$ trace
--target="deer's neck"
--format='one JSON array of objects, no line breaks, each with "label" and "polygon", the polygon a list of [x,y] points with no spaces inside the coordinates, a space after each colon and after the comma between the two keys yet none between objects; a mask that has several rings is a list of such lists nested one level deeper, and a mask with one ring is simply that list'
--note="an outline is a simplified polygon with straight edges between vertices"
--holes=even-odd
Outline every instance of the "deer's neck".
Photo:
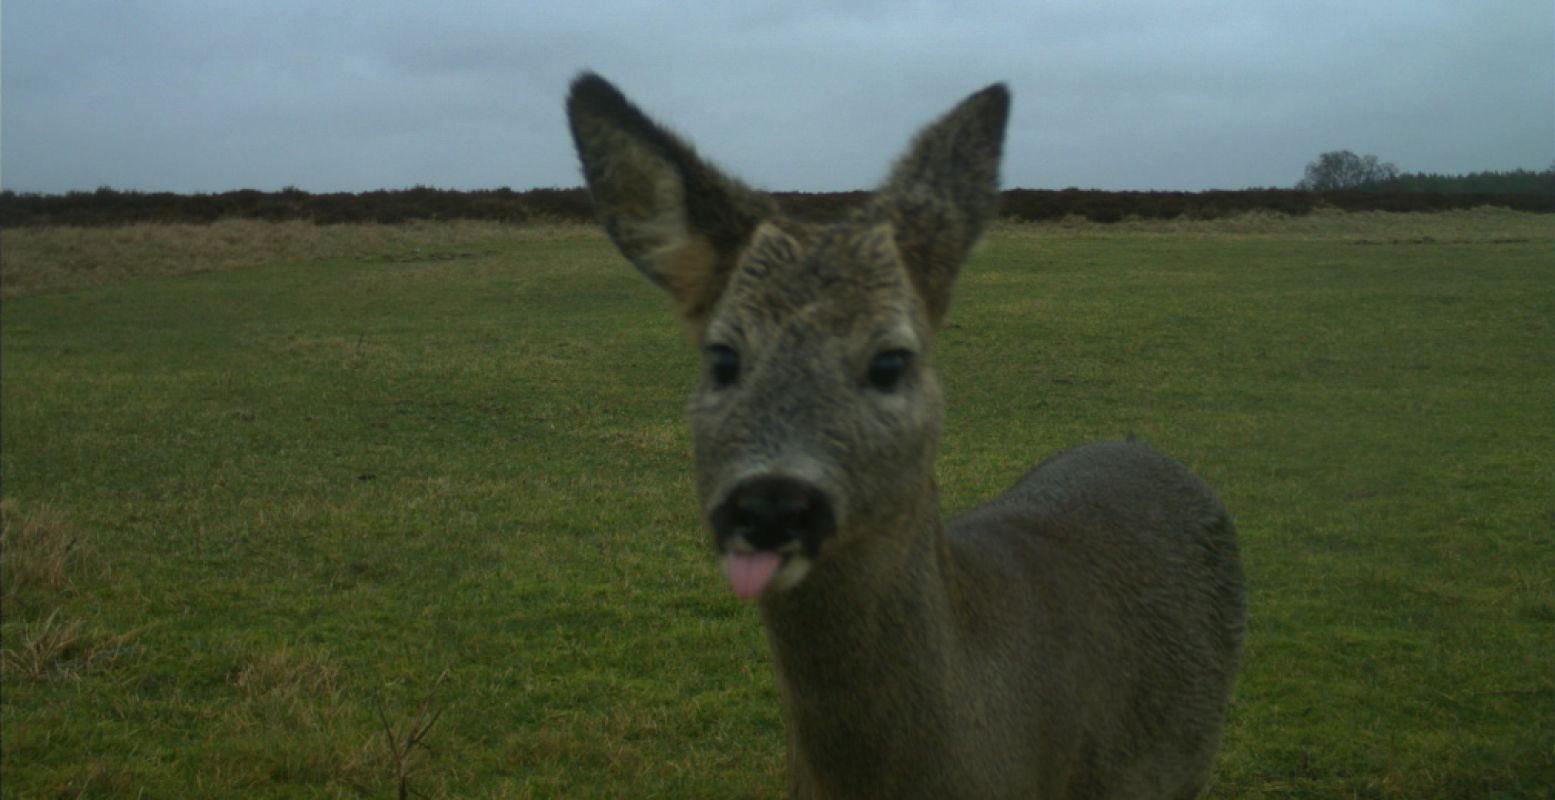
[{"label": "deer's neck", "polygon": [[952,564],[932,489],[922,505],[900,522],[902,529],[863,536],[817,563],[811,574],[798,587],[763,601],[762,610],[781,685],[789,740],[789,758],[804,774],[857,777],[865,794],[883,795],[900,765],[916,761],[920,767],[955,755],[935,750],[955,728],[955,715],[961,712],[951,694],[958,683],[956,641],[948,577]]}]

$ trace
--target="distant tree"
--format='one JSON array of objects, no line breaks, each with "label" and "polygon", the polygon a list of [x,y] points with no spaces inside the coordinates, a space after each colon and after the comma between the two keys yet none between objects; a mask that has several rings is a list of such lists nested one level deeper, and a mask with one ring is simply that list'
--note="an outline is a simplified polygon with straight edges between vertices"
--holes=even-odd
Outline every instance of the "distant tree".
[{"label": "distant tree", "polygon": [[1361,188],[1367,185],[1396,178],[1400,173],[1398,167],[1392,163],[1382,162],[1374,155],[1359,156],[1348,150],[1325,152],[1306,166],[1304,178],[1295,185],[1298,190],[1313,191],[1329,191]]}]

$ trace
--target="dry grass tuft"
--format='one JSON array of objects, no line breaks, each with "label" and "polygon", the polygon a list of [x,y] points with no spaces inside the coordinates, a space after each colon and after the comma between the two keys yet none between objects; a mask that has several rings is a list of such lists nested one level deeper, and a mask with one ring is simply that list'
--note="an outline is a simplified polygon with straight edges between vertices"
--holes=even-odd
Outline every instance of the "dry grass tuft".
[{"label": "dry grass tuft", "polygon": [[57,608],[39,623],[19,625],[20,630],[15,647],[0,649],[0,668],[11,674],[19,673],[32,679],[46,675],[55,665],[72,661],[81,650],[81,630],[83,626],[80,620],[61,622]]},{"label": "dry grass tuft", "polygon": [[136,650],[132,643],[146,628],[111,635],[88,625],[83,619],[66,617],[60,604],[61,596],[75,590],[75,583],[89,567],[90,558],[80,534],[47,506],[23,512],[13,500],[0,500],[0,670],[30,679],[73,676],[90,669],[108,666]]},{"label": "dry grass tuft", "polygon": [[338,669],[320,654],[304,650],[299,652],[285,645],[275,650],[264,653],[250,659],[231,674],[229,682],[249,699],[282,695],[288,696],[335,697],[339,692],[340,675]]},{"label": "dry grass tuft", "polygon": [[0,648],[0,669],[12,676],[17,675],[34,680],[55,677],[73,678],[86,671],[111,666],[122,658],[135,654],[138,648],[132,642],[147,629],[143,627],[121,634],[108,635],[88,628],[81,619],[63,620],[59,609],[55,609],[39,621],[4,625],[4,642],[15,645]]},{"label": "dry grass tuft", "polygon": [[283,646],[250,656],[228,674],[227,681],[240,695],[230,709],[229,720],[239,729],[306,731],[332,730],[346,710],[344,684],[340,670],[326,654],[310,648]]},{"label": "dry grass tuft", "polygon": [[81,536],[48,507],[41,507],[24,514],[11,499],[0,500],[0,619],[5,619],[42,599],[49,598],[71,588],[72,574],[80,570],[86,550]]}]

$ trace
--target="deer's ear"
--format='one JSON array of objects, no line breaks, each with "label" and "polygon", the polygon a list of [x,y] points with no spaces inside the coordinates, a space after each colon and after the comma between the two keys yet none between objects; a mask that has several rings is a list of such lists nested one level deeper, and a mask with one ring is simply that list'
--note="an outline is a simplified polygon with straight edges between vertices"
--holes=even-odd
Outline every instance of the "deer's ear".
[{"label": "deer's ear", "polygon": [[965,99],[948,113],[919,132],[865,213],[891,223],[897,247],[936,327],[942,320],[949,305],[953,283],[968,254],[997,212],[999,194],[998,175],[1010,99],[1006,86],[997,83]]},{"label": "deer's ear", "polygon": [[680,313],[694,330],[700,328],[727,282],[728,275],[757,225],[774,211],[771,200],[724,175],[700,159],[692,147],[647,117],[610,83],[587,72],[573,81],[567,104],[570,127],[597,214],[617,247],[642,273],[673,296]]}]

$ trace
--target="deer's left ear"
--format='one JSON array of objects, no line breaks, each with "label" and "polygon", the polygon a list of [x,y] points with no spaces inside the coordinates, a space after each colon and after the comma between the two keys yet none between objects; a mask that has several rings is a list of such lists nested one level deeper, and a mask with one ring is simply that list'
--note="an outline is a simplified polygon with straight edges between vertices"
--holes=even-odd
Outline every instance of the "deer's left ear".
[{"label": "deer's left ear", "polygon": [[933,325],[939,325],[948,309],[953,283],[967,256],[997,212],[999,197],[998,174],[1011,95],[1004,84],[995,84],[971,96],[919,133],[865,213],[891,223],[898,250],[925,304]]},{"label": "deer's left ear", "polygon": [[586,72],[573,82],[567,104],[571,130],[597,214],[618,248],[642,273],[672,296],[681,314],[693,331],[699,330],[727,282],[730,271],[759,222],[775,212],[771,201],[701,161],[691,146],[659,126],[629,102],[614,86],[596,75]]}]

